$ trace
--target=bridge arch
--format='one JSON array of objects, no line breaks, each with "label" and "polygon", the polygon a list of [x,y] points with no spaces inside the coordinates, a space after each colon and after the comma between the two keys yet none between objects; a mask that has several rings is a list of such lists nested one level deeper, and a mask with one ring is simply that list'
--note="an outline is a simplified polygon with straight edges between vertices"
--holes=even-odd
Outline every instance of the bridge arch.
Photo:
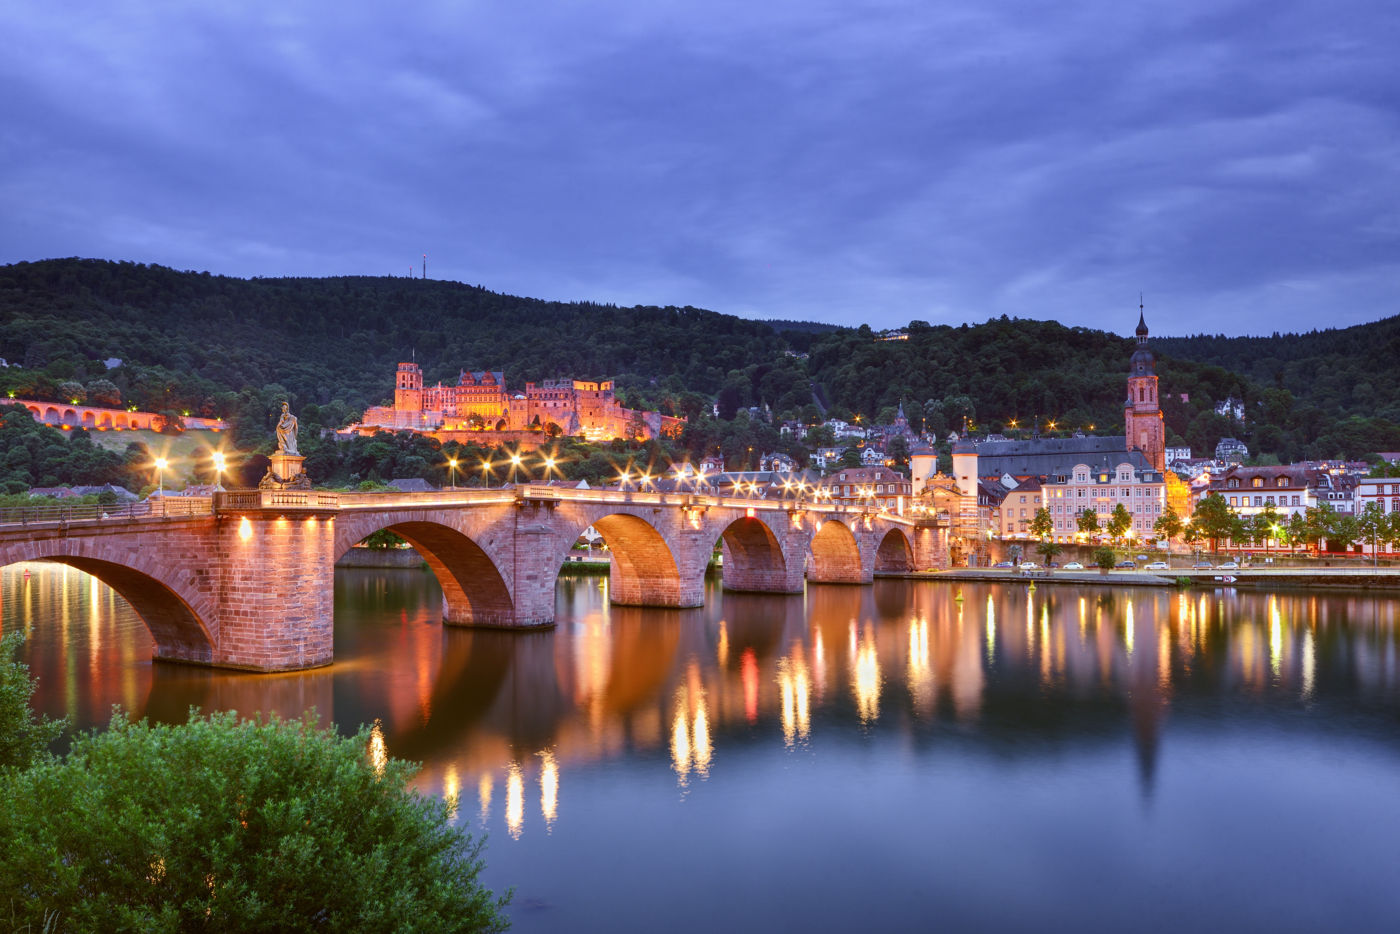
[{"label": "bridge arch", "polygon": [[515,607],[511,592],[494,560],[475,540],[456,528],[427,516],[391,513],[366,515],[337,522],[334,558],[337,562],[356,544],[378,531],[388,530],[405,539],[431,568],[443,591],[443,621],[447,624],[494,625],[507,626],[515,624]]},{"label": "bridge arch", "polygon": [[908,573],[914,570],[915,562],[913,546],[907,534],[900,527],[893,527],[888,530],[880,540],[875,557],[874,571],[878,573]]},{"label": "bridge arch", "polygon": [[77,411],[71,408],[63,410],[61,420],[64,425],[74,426],[79,425],[80,421]]},{"label": "bridge arch", "polygon": [[808,579],[814,582],[864,583],[860,550],[854,532],[839,519],[827,519],[818,528],[811,541],[807,573]]},{"label": "bridge arch", "polygon": [[160,566],[160,549],[133,550],[123,546],[113,547],[100,538],[77,538],[19,542],[0,547],[0,566],[27,561],[47,561],[64,564],[96,577],[128,602],[147,628],[155,644],[154,658],[205,664],[213,663],[217,629],[208,570],[204,568],[173,568]]},{"label": "bridge arch", "polygon": [[43,419],[44,423],[50,425],[57,425],[61,424],[62,418],[60,411],[56,408],[51,406],[45,409]]},{"label": "bridge arch", "polygon": [[89,410],[86,410],[81,413],[81,422],[83,427],[88,428],[96,428],[96,417],[95,413]]},{"label": "bridge arch", "polygon": [[[611,602],[622,605],[680,606],[698,605],[698,601],[682,580],[681,571],[671,547],[664,536],[652,523],[641,517],[627,512],[610,512],[594,517],[589,523],[602,537],[609,550],[611,567],[610,571],[609,594]],[[566,549],[570,548],[587,526],[583,525],[567,540]],[[562,554],[555,566],[563,566]]]},{"label": "bridge arch", "polygon": [[[722,575],[724,589],[733,591],[780,592],[800,589],[800,577],[794,587],[789,584],[789,561],[777,536],[765,520],[756,517],[740,516],[717,531],[715,541],[721,544],[723,554]],[[712,554],[714,546],[713,541],[705,555]]]}]

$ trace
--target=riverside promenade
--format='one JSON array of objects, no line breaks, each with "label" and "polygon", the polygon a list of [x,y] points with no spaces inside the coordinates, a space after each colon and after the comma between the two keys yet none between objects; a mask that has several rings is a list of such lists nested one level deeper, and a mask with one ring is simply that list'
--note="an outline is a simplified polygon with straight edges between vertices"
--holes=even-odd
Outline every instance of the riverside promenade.
[{"label": "riverside promenade", "polygon": [[1111,586],[1178,586],[1184,578],[1194,587],[1232,587],[1266,590],[1329,589],[1400,590],[1400,569],[1381,567],[1354,567],[1284,568],[1245,568],[1237,570],[1175,568],[1157,571],[1116,569],[1104,572],[1092,567],[1081,570],[1043,569],[1023,571],[1015,569],[960,568],[938,571],[923,571],[897,575],[913,579],[1041,584],[1046,583]]}]

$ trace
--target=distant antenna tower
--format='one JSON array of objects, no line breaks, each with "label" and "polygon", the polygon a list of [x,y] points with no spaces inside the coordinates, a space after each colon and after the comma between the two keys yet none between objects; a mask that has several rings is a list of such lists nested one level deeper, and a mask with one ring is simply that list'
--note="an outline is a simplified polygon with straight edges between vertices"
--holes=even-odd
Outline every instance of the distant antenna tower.
[{"label": "distant antenna tower", "polygon": [[425,281],[426,277],[426,254],[423,254],[422,261],[422,270],[423,268],[422,277]]}]

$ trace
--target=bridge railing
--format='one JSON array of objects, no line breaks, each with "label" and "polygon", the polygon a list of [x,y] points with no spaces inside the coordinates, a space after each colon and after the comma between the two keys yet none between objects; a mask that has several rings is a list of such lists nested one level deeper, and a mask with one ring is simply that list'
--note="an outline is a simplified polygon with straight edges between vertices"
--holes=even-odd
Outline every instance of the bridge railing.
[{"label": "bridge railing", "polygon": [[511,489],[489,488],[466,488],[419,492],[339,493],[339,503],[340,507],[370,507],[381,508],[400,504],[418,506],[422,505],[485,504],[514,502],[515,494]]},{"label": "bridge railing", "polygon": [[215,494],[214,508],[220,512],[262,509],[334,509],[340,506],[344,495],[335,491],[315,490],[259,490],[228,491]]},{"label": "bridge railing", "polygon": [[71,505],[59,503],[0,508],[0,526],[116,522],[172,518],[194,518],[212,515],[214,503],[210,497],[170,497],[120,505],[80,504]]}]

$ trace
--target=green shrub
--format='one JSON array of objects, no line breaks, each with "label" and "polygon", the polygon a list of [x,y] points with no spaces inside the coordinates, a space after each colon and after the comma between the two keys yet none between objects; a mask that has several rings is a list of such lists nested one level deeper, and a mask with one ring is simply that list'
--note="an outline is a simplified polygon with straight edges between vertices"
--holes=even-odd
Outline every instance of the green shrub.
[{"label": "green shrub", "polygon": [[45,757],[49,743],[58,736],[66,725],[64,720],[56,721],[36,716],[29,705],[35,683],[29,676],[27,666],[15,660],[16,651],[24,638],[16,632],[0,638],[0,771],[9,768],[22,769]]},{"label": "green shrub", "polygon": [[369,730],[349,739],[316,728],[312,714],[300,721],[240,722],[235,712],[202,717],[194,710],[187,726],[133,724],[116,714],[107,731],[78,737],[66,759],[44,761],[0,780],[0,897],[8,897],[12,925],[87,931],[265,930],[500,931],[507,926],[499,900],[479,884],[481,843],[449,825],[449,804],[420,795],[407,785],[415,767],[395,759],[373,764],[368,757]]}]

